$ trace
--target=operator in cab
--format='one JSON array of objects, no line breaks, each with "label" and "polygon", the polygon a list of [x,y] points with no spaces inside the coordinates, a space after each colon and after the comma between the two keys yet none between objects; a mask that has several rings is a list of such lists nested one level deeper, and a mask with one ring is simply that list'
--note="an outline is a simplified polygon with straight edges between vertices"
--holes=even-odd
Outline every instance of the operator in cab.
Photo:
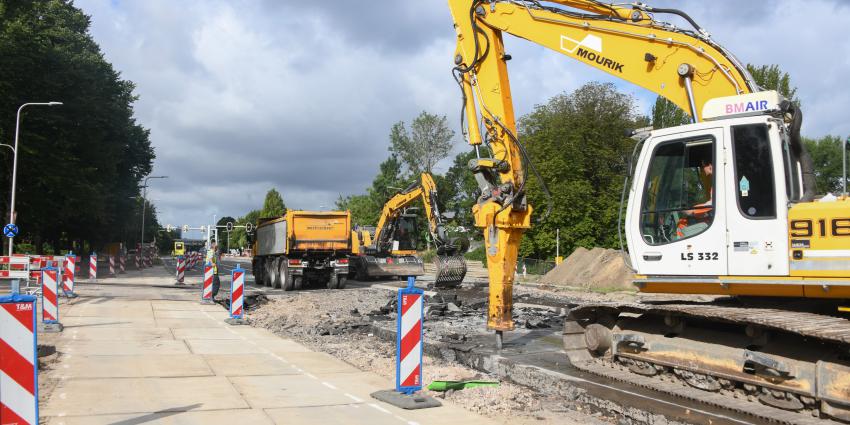
[{"label": "operator in cab", "polygon": [[713,198],[713,164],[710,157],[699,159],[699,173],[698,177],[700,185],[704,191],[704,195],[709,200],[694,205],[692,209],[682,211],[683,215],[678,221],[677,226],[676,236],[680,238],[699,233],[710,225],[714,213]]}]

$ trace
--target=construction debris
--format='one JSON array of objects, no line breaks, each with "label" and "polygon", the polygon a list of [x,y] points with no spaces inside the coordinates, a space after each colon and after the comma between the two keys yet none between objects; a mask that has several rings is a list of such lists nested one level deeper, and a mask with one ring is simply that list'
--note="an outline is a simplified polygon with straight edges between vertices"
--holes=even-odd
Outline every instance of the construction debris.
[{"label": "construction debris", "polygon": [[633,272],[622,252],[617,250],[600,248],[597,247],[589,250],[580,246],[564,261],[541,278],[540,282],[545,284],[588,288],[611,289],[631,289]]}]

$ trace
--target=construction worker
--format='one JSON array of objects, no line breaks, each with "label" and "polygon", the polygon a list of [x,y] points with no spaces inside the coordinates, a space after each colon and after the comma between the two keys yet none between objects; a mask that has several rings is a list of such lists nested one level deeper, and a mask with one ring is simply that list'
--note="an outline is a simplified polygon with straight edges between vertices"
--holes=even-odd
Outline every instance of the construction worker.
[{"label": "construction worker", "polygon": [[699,178],[703,185],[707,190],[708,201],[694,205],[693,209],[686,210],[682,212],[684,216],[680,218],[677,224],[677,230],[676,234],[677,238],[682,238],[700,233],[706,229],[710,224],[713,217],[713,188],[711,185],[713,182],[713,163],[709,160],[701,160],[699,167]]},{"label": "construction worker", "polygon": [[213,272],[212,293],[212,299],[214,300],[220,288],[220,282],[218,273],[219,257],[217,242],[212,238],[209,248],[206,253],[205,263],[211,263]]}]

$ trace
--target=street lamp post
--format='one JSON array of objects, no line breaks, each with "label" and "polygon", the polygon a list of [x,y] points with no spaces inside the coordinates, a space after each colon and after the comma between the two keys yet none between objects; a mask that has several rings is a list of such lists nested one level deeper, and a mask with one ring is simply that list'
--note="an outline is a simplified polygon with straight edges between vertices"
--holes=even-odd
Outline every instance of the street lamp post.
[{"label": "street lamp post", "polygon": [[142,199],[143,203],[142,216],[140,245],[139,246],[140,250],[143,248],[145,231],[144,227],[145,223],[146,205],[147,202],[146,197],[146,190],[148,186],[148,179],[164,179],[169,177],[167,176],[149,176],[144,179]]},{"label": "street lamp post", "polygon": [[[11,187],[10,214],[9,224],[15,224],[15,203],[17,160],[18,146],[21,117],[21,111],[27,106],[56,106],[63,105],[63,103],[53,101],[51,102],[35,102],[25,103],[20,106],[17,111],[15,133],[15,141],[13,149],[13,156],[12,179]],[[8,253],[11,257],[13,253],[13,242],[14,238],[10,236]]]}]

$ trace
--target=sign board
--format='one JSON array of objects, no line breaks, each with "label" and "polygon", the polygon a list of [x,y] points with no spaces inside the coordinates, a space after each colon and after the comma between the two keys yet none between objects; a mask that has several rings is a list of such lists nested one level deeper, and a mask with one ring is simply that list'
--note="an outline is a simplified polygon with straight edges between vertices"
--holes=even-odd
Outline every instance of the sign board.
[{"label": "sign board", "polygon": [[19,231],[19,228],[14,223],[10,223],[6,225],[5,225],[3,229],[3,232],[5,236],[9,238],[13,238],[18,235]]}]

